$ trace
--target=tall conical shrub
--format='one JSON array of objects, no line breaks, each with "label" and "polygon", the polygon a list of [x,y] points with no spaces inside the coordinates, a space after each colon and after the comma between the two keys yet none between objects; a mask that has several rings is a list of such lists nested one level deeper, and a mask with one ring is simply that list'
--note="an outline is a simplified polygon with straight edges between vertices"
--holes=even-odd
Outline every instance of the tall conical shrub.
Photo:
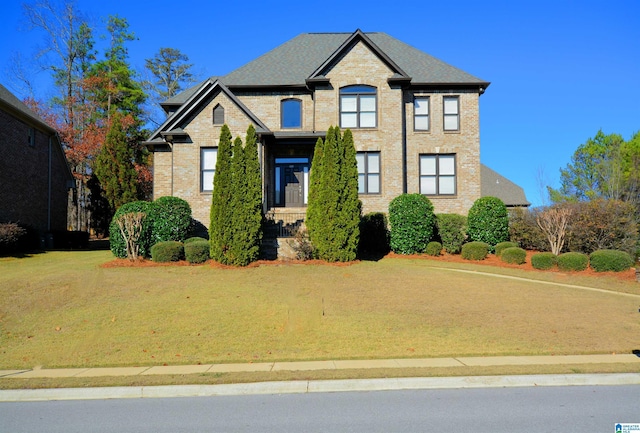
[{"label": "tall conical shrub", "polygon": [[231,165],[233,152],[232,145],[232,139],[231,132],[226,124],[222,126],[218,149],[216,167],[216,171],[214,177],[214,187],[212,195],[209,234],[211,249],[211,258],[219,262],[223,262],[227,251],[230,247],[232,226],[233,222],[232,217],[231,199],[232,195],[233,182]]}]

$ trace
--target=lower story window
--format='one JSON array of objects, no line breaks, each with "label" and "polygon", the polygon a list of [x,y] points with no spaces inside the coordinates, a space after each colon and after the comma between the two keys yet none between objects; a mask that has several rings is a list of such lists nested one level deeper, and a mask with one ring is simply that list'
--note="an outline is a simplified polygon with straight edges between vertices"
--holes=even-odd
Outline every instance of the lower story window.
[{"label": "lower story window", "polygon": [[361,194],[380,194],[380,152],[357,152],[356,156],[358,171],[358,192]]},{"label": "lower story window", "polygon": [[217,148],[201,148],[201,192],[213,192],[213,181],[215,173],[216,164],[217,160]]},{"label": "lower story window", "polygon": [[427,195],[456,195],[456,162],[454,154],[425,154],[420,156],[420,193]]}]

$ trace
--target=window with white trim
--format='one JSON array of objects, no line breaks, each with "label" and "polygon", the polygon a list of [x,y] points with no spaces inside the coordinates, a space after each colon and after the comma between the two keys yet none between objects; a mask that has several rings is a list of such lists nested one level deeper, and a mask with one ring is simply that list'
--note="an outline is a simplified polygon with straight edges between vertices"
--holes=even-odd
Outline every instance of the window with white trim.
[{"label": "window with white trim", "polygon": [[218,148],[201,148],[201,192],[213,192],[213,182],[214,178],[217,159]]},{"label": "window with white trim", "polygon": [[444,128],[445,131],[459,131],[459,96],[444,96],[443,99],[443,106]]},{"label": "window with white trim", "polygon": [[375,128],[377,125],[377,92],[375,87],[359,85],[343,87],[340,91],[340,124],[341,128]]},{"label": "window with white trim", "polygon": [[456,161],[455,154],[424,154],[420,156],[420,193],[427,195],[456,195]]},{"label": "window with white trim", "polygon": [[358,172],[358,190],[359,194],[380,194],[380,152],[357,152],[356,157]]},{"label": "window with white trim", "polygon": [[430,100],[428,96],[416,96],[414,99],[414,130],[419,131],[428,131],[430,126],[429,111],[429,106]]}]

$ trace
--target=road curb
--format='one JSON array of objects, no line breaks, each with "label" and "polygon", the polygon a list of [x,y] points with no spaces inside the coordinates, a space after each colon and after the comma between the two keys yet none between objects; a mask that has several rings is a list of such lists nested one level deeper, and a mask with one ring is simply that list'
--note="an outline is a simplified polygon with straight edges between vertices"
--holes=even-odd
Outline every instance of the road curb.
[{"label": "road curb", "polygon": [[340,380],[262,382],[241,384],[161,386],[135,387],[111,387],[17,390],[0,390],[0,402],[23,402],[71,400],[196,397],[255,395],[333,392],[352,392],[412,390],[427,389],[456,389],[563,386],[599,386],[640,385],[640,373],[623,373],[619,374],[529,375],[503,376],[476,376],[429,378],[354,379]]}]

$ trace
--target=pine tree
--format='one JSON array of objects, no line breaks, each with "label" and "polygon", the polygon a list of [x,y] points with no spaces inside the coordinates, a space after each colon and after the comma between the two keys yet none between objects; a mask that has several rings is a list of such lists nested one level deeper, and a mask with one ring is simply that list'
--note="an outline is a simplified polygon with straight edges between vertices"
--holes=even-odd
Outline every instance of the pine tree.
[{"label": "pine tree", "polygon": [[319,258],[328,261],[337,261],[337,256],[335,245],[335,235],[334,230],[338,217],[338,210],[339,192],[337,187],[339,182],[339,159],[338,150],[340,135],[339,128],[329,127],[323,149],[322,167],[320,178],[318,205],[319,214],[318,225],[310,236],[312,242],[316,248]]},{"label": "pine tree", "polygon": [[232,172],[231,167],[233,151],[232,144],[232,136],[227,124],[222,126],[218,149],[216,167],[216,171],[214,177],[214,185],[210,215],[210,223],[209,232],[211,257],[215,260],[222,263],[230,244],[230,229],[232,224],[231,215],[231,208],[230,204],[232,195]]},{"label": "pine tree", "polygon": [[134,165],[134,154],[132,149],[129,145],[127,131],[132,122],[129,116],[125,116],[117,112],[113,117],[103,146],[95,163],[95,172],[105,192],[106,197],[113,211],[117,210],[121,205],[137,199],[137,175]]}]

